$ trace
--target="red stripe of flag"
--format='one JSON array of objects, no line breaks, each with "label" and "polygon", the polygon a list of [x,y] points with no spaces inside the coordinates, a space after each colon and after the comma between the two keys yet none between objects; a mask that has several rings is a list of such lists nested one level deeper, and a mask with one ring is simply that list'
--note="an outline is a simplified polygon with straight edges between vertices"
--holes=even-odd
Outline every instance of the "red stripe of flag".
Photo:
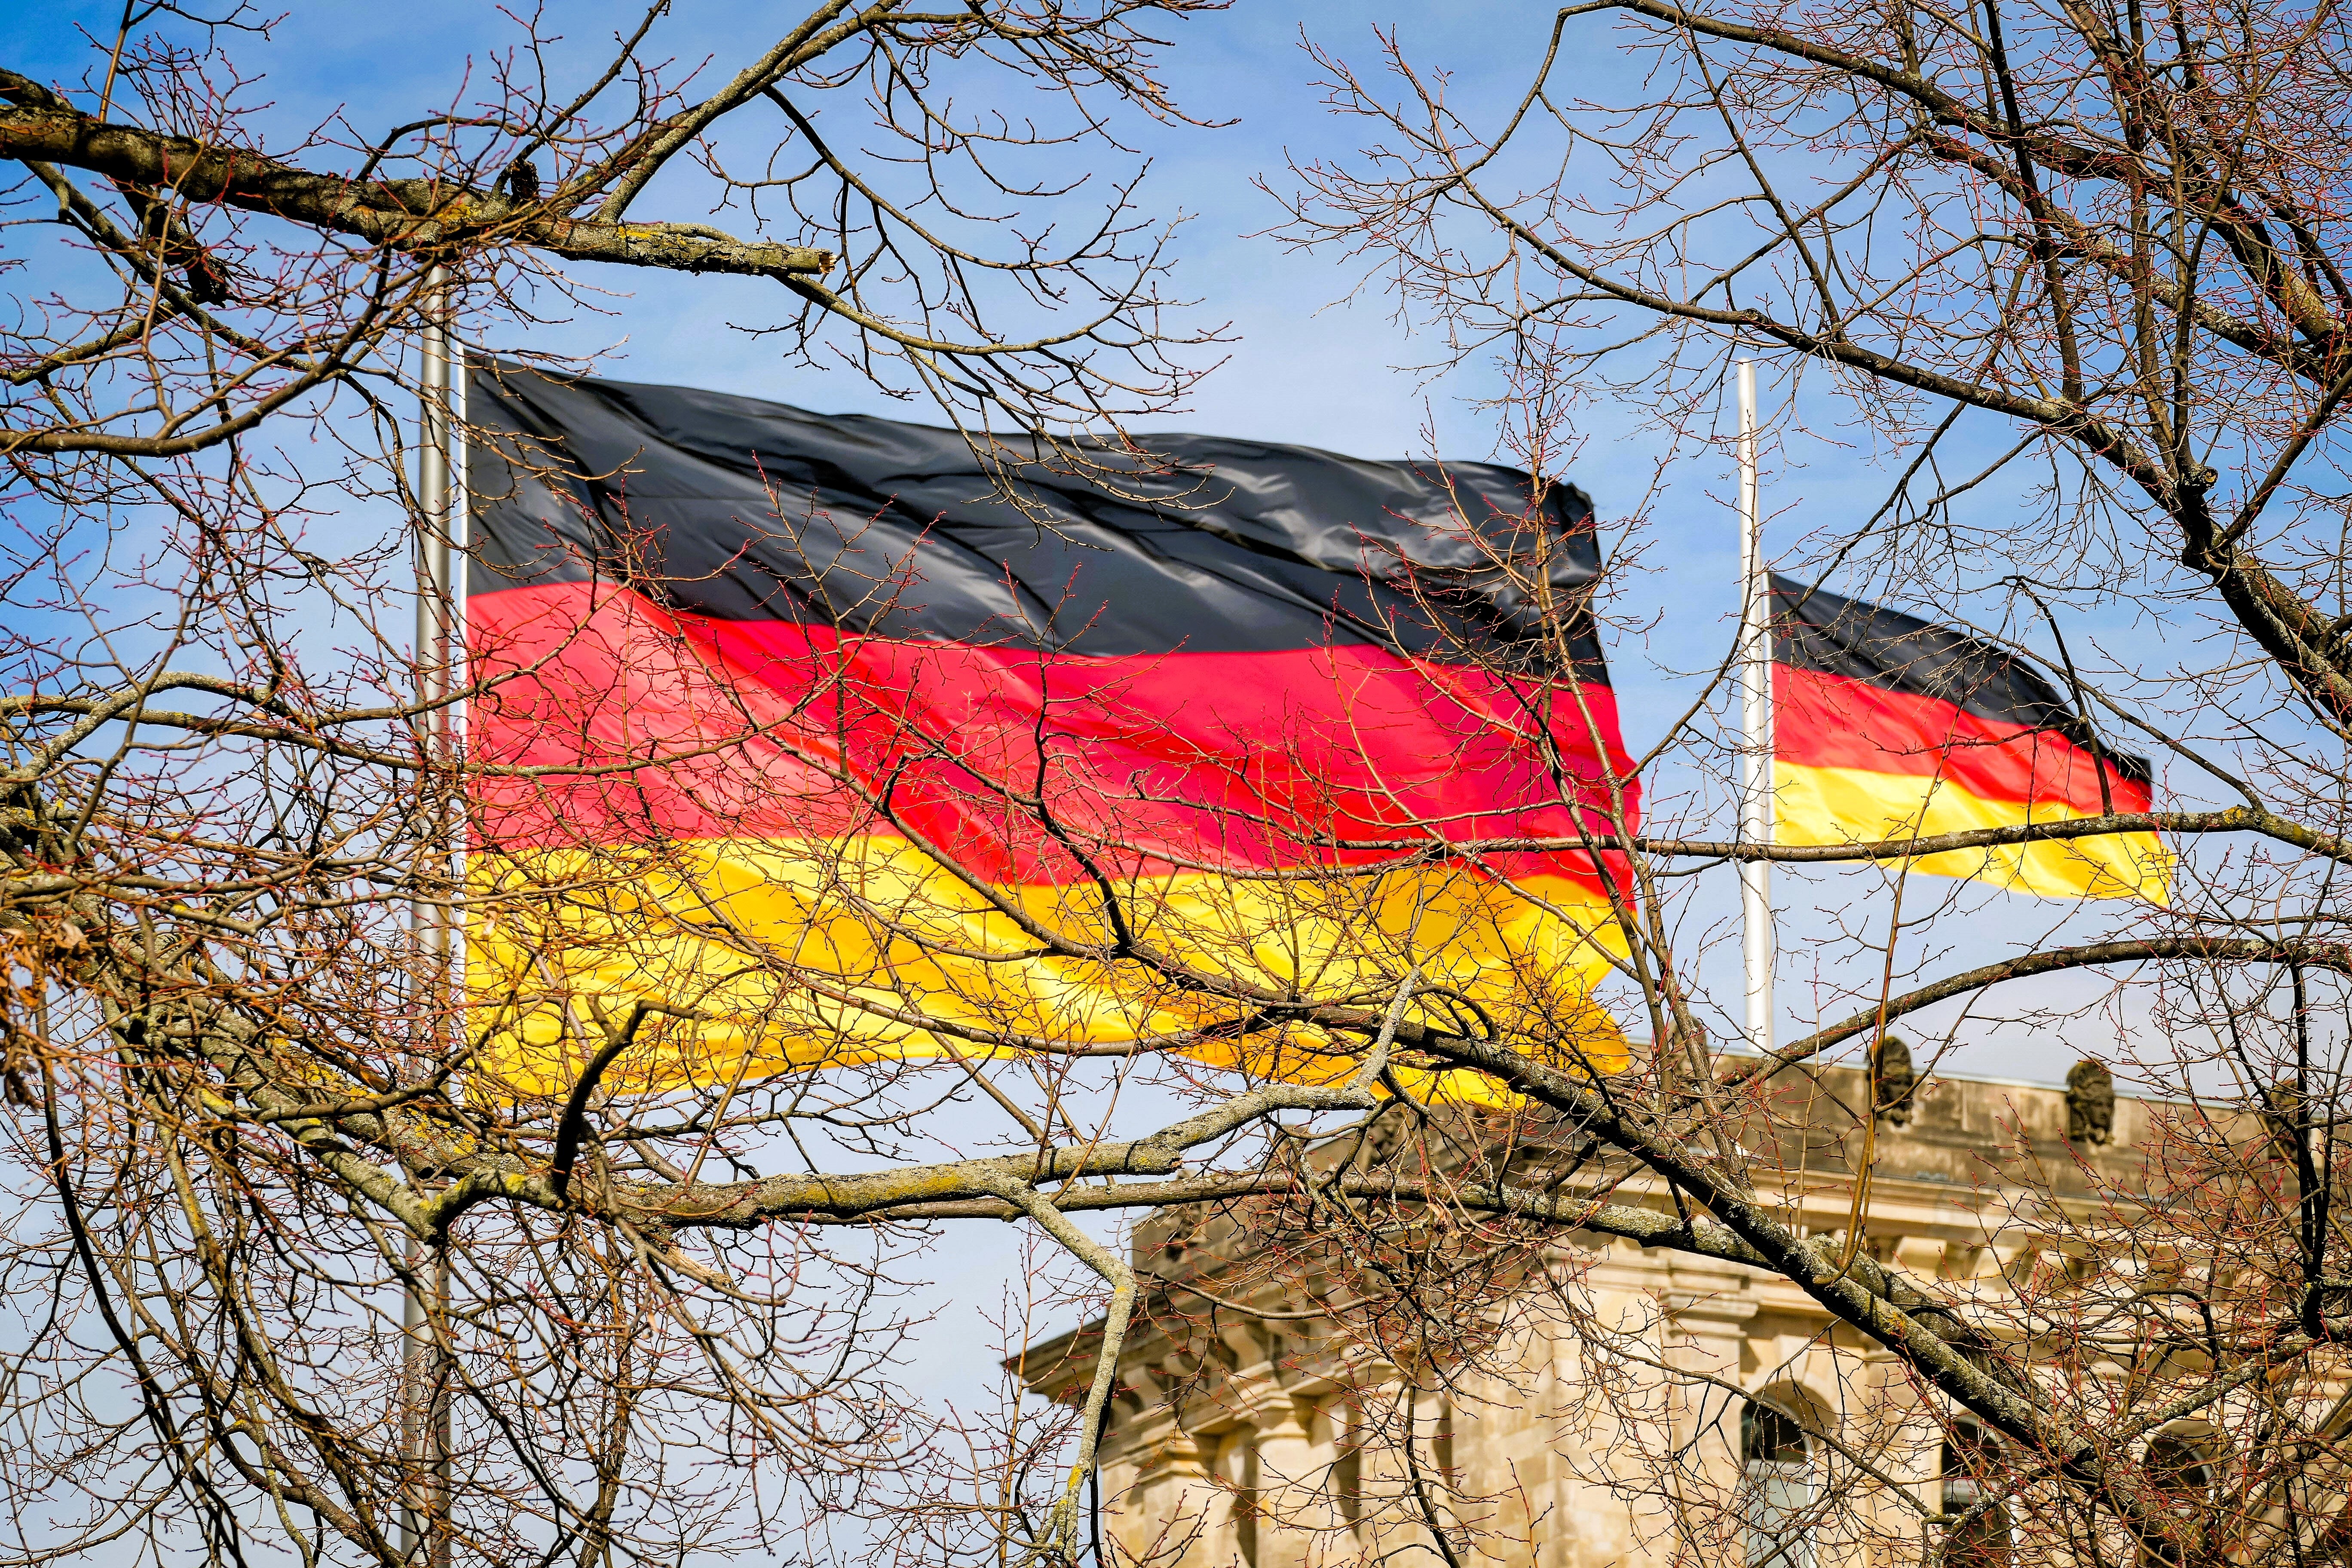
[{"label": "red stripe of flag", "polygon": [[[1844,768],[1899,775],[1944,777],[1982,799],[2063,805],[2082,814],[2101,813],[2100,759],[2053,730],[1989,719],[1946,701],[1852,678],[1778,663],[1774,664],[1775,755],[1800,765]],[[2127,778],[2108,760],[2104,766],[2115,811],[2138,813],[2152,808],[2148,784]]]},{"label": "red stripe of flag", "polygon": [[[485,832],[505,847],[639,843],[653,838],[798,837],[876,829],[872,811],[792,748],[882,788],[909,828],[950,851],[968,873],[999,882],[1063,883],[1085,875],[1024,801],[1007,801],[992,784],[1026,795],[1041,784],[1054,819],[1087,846],[1104,842],[1103,869],[1134,875],[1178,861],[1237,871],[1370,862],[1384,855],[1328,850],[1319,839],[1571,837],[1580,811],[1588,831],[1609,835],[1604,765],[1624,779],[1629,814],[1638,801],[1607,686],[1541,688],[1472,667],[1428,665],[1372,647],[1125,657],[1056,657],[1035,650],[858,637],[811,624],[680,617],[610,585],[551,584],[476,596],[470,610],[478,673],[515,672],[475,708],[473,740],[486,762],[551,766],[655,763],[597,779],[488,782],[482,792]],[[1511,855],[1481,862],[1501,875],[1596,876],[1581,855]],[[1550,764],[1558,757],[1573,800],[1563,801]],[[769,726],[791,744],[746,736]]]}]

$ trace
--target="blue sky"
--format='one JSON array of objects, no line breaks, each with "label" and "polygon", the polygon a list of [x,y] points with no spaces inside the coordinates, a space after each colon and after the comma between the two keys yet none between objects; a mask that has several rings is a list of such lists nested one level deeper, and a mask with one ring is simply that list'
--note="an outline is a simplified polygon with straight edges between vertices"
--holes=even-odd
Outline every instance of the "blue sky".
[{"label": "blue sky", "polygon": [[[1381,300],[1325,312],[1346,276],[1328,259],[1288,258],[1272,242],[1244,237],[1277,220],[1279,209],[1250,182],[1282,171],[1286,152],[1346,152],[1353,142],[1319,106],[1299,37],[1370,46],[1375,20],[1462,66],[1469,90],[1499,58],[1489,46],[1496,35],[1543,18],[1542,9],[1504,5],[1244,5],[1158,30],[1179,46],[1167,57],[1181,102],[1204,119],[1237,121],[1219,130],[1142,128],[1156,161],[1143,199],[1153,212],[1198,214],[1181,241],[1178,291],[1209,300],[1201,315],[1236,323],[1232,363],[1204,386],[1183,424],[1383,456],[1417,449],[1424,411],[1411,378],[1388,368],[1410,355]],[[231,58],[278,67],[257,97],[274,104],[270,121],[286,129],[314,122],[341,105],[362,131],[373,132],[438,110],[459,92],[465,70],[516,35],[491,4],[326,5],[291,14],[269,46],[227,46]],[[684,279],[606,270],[593,280],[620,292],[616,318],[553,330],[540,344],[580,352],[625,341],[605,369],[633,379],[688,382],[835,411],[921,416],[881,398],[847,374],[781,374],[772,352],[721,325],[774,309],[772,286],[736,279]],[[12,9],[0,26],[11,65],[34,76],[77,73],[92,56],[67,25],[110,37],[117,7],[74,1]],[[682,63],[711,51],[729,68],[784,15],[771,5],[684,4],[659,37]],[[558,10],[569,42],[587,48],[637,13],[629,5],[574,3]],[[1490,438],[1438,400],[1438,427],[1450,451],[1486,447]],[[646,216],[704,217],[683,208]]]}]

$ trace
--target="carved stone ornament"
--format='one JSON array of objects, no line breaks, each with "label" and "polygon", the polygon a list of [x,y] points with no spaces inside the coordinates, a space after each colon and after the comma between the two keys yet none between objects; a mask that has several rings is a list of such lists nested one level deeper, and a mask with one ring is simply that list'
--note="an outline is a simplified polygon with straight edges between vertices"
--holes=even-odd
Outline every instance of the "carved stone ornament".
[{"label": "carved stone ornament", "polygon": [[1912,1098],[1917,1084],[1917,1075],[1909,1047],[1898,1036],[1885,1036],[1875,1052],[1874,1112],[1896,1128],[1907,1124],[1912,1113]]},{"label": "carved stone ornament", "polygon": [[1400,1113],[1375,1114],[1365,1130],[1354,1158],[1359,1168],[1380,1168],[1390,1164],[1405,1139],[1404,1119]]},{"label": "carved stone ornament", "polygon": [[2116,1100],[2114,1079],[2106,1066],[2086,1058],[2074,1064],[2067,1076],[2068,1139],[2074,1142],[2104,1145],[2113,1142]]}]

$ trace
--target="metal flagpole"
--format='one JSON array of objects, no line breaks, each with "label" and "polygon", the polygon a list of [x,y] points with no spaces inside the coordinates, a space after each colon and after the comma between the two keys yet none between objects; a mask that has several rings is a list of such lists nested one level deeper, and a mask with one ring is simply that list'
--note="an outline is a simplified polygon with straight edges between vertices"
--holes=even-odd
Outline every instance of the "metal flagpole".
[{"label": "metal flagpole", "polygon": [[[1773,837],[1773,745],[1768,580],[1761,547],[1756,449],[1756,381],[1753,359],[1738,361],[1739,497],[1742,588],[1738,678],[1742,714],[1738,779],[1741,839],[1751,844],[1769,844]],[[1752,859],[1740,862],[1747,1036],[1749,1046],[1762,1053],[1773,1048],[1773,982],[1776,945],[1770,900],[1769,860]]]},{"label": "metal flagpole", "polygon": [[[449,753],[456,716],[447,700],[456,689],[463,632],[455,569],[464,521],[450,464],[453,385],[446,269],[436,265],[428,275],[425,330],[422,333],[417,492],[420,512],[415,647],[423,750],[429,758]],[[409,1253],[409,1279],[404,1283],[401,1425],[404,1465],[413,1479],[404,1485],[395,1544],[404,1560],[415,1560],[423,1545],[425,1562],[438,1567],[447,1556],[447,1505],[450,1411],[427,1301],[415,1283],[430,1273],[432,1292],[446,1297],[446,1260],[415,1243]],[[448,1003],[456,924],[446,908],[421,891],[411,906],[420,960],[419,1019],[437,1044]],[[420,847],[418,872],[440,871],[444,886],[457,864],[447,819],[436,806],[438,827]],[[418,1481],[428,1495],[421,1508]]]}]

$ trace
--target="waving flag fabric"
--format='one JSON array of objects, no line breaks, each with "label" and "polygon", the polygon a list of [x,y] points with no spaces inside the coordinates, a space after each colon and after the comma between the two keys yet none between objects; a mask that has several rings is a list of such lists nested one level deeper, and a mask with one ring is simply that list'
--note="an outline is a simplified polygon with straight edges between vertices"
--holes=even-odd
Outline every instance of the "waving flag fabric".
[{"label": "waving flag fabric", "polygon": [[492,363],[471,373],[469,640],[475,678],[495,683],[469,715],[473,754],[499,769],[475,804],[473,985],[522,1020],[499,1067],[522,1089],[569,1082],[586,1013],[642,997],[697,1014],[622,1069],[646,1085],[1018,1044],[1050,1051],[1172,1043],[1192,1057],[1276,1074],[1317,1071],[1312,1032],[1234,1034],[1247,1011],[1187,977],[1230,977],[1261,993],[1380,1004],[1406,963],[1421,963],[1431,1007],[1585,1042],[1605,1067],[1620,1038],[1589,994],[1616,947],[1606,852],[1482,853],[1482,839],[1613,837],[1638,805],[1586,598],[1600,563],[1582,493],[1491,465],[1370,463],[1297,447],[1191,437],[1150,437],[1177,472],[1105,448],[1092,479],[1032,471],[1027,510],[1005,503],[956,432],[674,388],[564,379]]},{"label": "waving flag fabric", "polygon": [[[1786,845],[1824,845],[1933,836],[1977,828],[2151,810],[2150,774],[2147,761],[2109,749],[2044,678],[2002,649],[1948,627],[1775,575],[1772,592],[1776,837]],[[2138,832],[1946,852],[1915,858],[1912,868],[2051,897],[2139,897],[2161,903],[2168,899],[2171,857],[2153,834]]]}]

